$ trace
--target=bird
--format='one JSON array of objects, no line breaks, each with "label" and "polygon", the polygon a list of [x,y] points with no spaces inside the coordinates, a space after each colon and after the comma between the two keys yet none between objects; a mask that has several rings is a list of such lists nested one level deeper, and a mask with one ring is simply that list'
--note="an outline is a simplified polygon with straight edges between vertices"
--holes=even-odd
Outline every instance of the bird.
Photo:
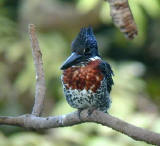
[{"label": "bird", "polygon": [[79,109],[78,110],[79,115],[83,109],[88,109],[88,113],[92,114],[91,113],[95,110],[98,110],[107,113],[111,103],[110,93],[112,88],[113,83],[114,85],[113,78],[113,72],[109,63],[101,59],[100,55],[99,55],[97,42],[91,26],[89,27],[84,27],[80,29],[80,31],[73,41],[71,45],[71,54],[62,65],[60,69],[62,70],[61,80],[62,82],[65,97],[69,105],[73,108]]}]

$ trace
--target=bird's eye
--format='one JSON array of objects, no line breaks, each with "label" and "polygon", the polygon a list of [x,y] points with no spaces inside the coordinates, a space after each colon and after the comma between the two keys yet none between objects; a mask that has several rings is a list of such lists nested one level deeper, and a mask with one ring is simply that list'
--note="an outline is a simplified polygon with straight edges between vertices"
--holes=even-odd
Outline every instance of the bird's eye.
[{"label": "bird's eye", "polygon": [[89,53],[90,49],[89,48],[85,48],[84,51],[84,53]]}]

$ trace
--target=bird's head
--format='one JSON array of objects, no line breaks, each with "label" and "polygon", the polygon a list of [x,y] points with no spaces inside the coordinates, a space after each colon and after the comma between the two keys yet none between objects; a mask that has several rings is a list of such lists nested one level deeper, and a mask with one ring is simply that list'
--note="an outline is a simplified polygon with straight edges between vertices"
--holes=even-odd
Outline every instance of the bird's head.
[{"label": "bird's head", "polygon": [[62,70],[69,68],[69,67],[79,65],[77,64],[85,63],[92,59],[92,58],[99,57],[98,50],[97,42],[95,37],[93,33],[93,31],[91,27],[87,27],[89,28],[82,28],[79,33],[75,39],[72,43],[71,48],[72,53],[71,54],[64,63],[61,67]]}]

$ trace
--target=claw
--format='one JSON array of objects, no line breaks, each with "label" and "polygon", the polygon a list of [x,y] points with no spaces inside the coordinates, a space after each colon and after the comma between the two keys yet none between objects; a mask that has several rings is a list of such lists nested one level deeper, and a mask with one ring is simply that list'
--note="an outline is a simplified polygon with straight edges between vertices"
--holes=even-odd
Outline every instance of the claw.
[{"label": "claw", "polygon": [[80,115],[83,110],[84,109],[78,109],[78,117],[81,121],[82,120],[81,117],[81,115]]}]

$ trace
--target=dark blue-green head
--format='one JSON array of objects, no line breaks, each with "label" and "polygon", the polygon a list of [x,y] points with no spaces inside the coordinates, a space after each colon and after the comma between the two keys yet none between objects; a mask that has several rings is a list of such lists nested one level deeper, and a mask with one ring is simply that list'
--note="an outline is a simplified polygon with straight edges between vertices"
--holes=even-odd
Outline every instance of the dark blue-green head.
[{"label": "dark blue-green head", "polygon": [[71,49],[72,53],[67,59],[61,67],[62,70],[66,69],[72,66],[82,63],[84,63],[97,56],[97,57],[99,56],[98,52],[98,48],[96,39],[93,33],[93,31],[91,27],[87,27],[89,28],[82,28],[79,33],[76,37],[74,41],[72,42]]}]

